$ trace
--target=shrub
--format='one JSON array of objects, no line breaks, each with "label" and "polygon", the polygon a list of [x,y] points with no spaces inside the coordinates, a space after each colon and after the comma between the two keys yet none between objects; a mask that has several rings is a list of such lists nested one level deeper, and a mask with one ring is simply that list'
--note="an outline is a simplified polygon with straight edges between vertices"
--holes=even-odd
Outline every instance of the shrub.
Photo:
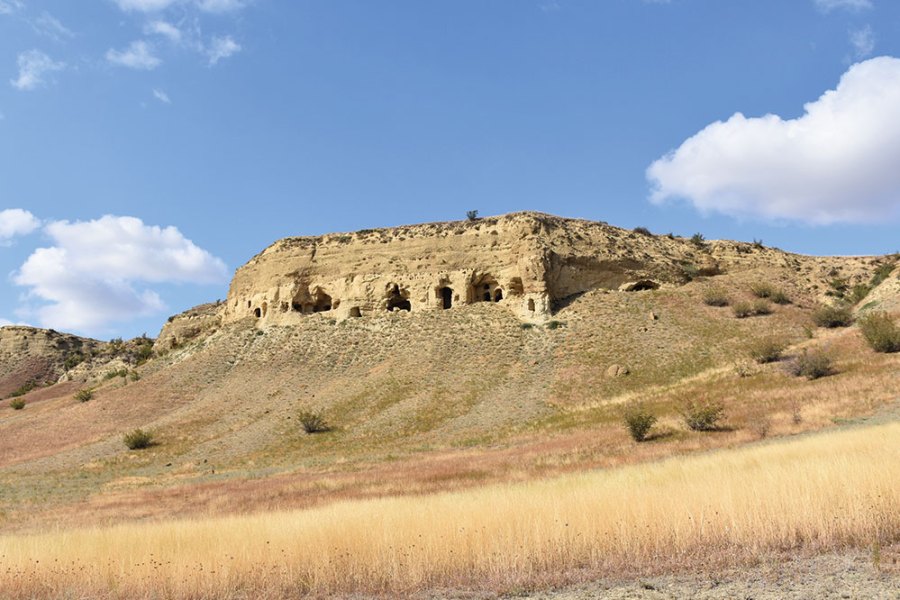
[{"label": "shrub", "polygon": [[775,289],[773,285],[769,283],[765,282],[759,282],[757,283],[751,284],[750,289],[755,296],[759,298],[769,298],[775,293]]},{"label": "shrub", "polygon": [[66,371],[70,370],[76,366],[84,361],[84,355],[79,352],[75,352],[67,355],[64,361],[64,367]]},{"label": "shrub", "polygon": [[690,402],[686,404],[680,409],[680,413],[685,423],[691,430],[698,431],[712,431],[718,428],[718,424],[724,416],[724,406],[718,402],[708,402]]},{"label": "shrub", "polygon": [[703,301],[706,305],[720,307],[727,306],[730,302],[727,292],[723,288],[715,287],[705,289],[703,296]]},{"label": "shrub", "polygon": [[551,321],[547,323],[547,328],[553,330],[555,330],[565,326],[565,323],[555,320]]},{"label": "shrub", "polygon": [[783,305],[792,303],[790,297],[781,289],[775,289],[769,299],[776,304]]},{"label": "shrub", "polygon": [[93,394],[92,390],[88,389],[81,389],[74,395],[74,399],[82,403],[89,401],[93,398]]},{"label": "shrub", "polygon": [[771,314],[772,310],[768,302],[764,299],[757,299],[755,302],[749,302],[743,301],[736,303],[732,307],[735,317],[742,318],[759,315],[766,315]]},{"label": "shrub", "polygon": [[868,284],[856,284],[851,288],[849,296],[849,302],[852,304],[857,304],[863,300],[867,296],[871,289]]},{"label": "shrub", "polygon": [[870,285],[872,288],[876,287],[886,280],[897,266],[896,262],[892,260],[892,261],[882,264],[877,268],[870,281]]},{"label": "shrub", "polygon": [[840,306],[822,305],[813,312],[812,317],[815,324],[820,327],[833,328],[849,326],[852,322],[852,314],[849,306],[842,305]]},{"label": "shrub", "polygon": [[694,234],[690,239],[692,244],[699,248],[705,248],[705,237],[700,232]]},{"label": "shrub", "polygon": [[23,398],[16,398],[10,401],[9,406],[15,410],[22,410],[26,404]]},{"label": "shrub", "polygon": [[788,364],[788,372],[793,375],[805,377],[810,380],[817,379],[828,375],[832,373],[832,359],[824,350],[815,349],[811,351],[805,350],[798,356],[791,360]]},{"label": "shrub", "polygon": [[780,359],[786,345],[782,340],[772,337],[767,337],[754,340],[748,346],[748,354],[757,363],[762,364],[774,362]]},{"label": "shrub", "polygon": [[321,413],[303,410],[299,413],[298,418],[302,427],[307,434],[311,434],[329,431],[330,427]]},{"label": "shrub", "polygon": [[764,247],[763,240],[761,239],[758,240],[754,238],[753,243],[752,241],[754,248],[755,248],[760,250],[765,248]]},{"label": "shrub", "polygon": [[31,381],[22,385],[11,393],[10,396],[12,398],[17,398],[23,396],[37,387],[37,383]]},{"label": "shrub", "polygon": [[772,309],[768,301],[761,298],[756,300],[752,303],[753,313],[755,315],[767,315],[772,313]]},{"label": "shrub", "polygon": [[753,307],[751,303],[744,301],[740,301],[732,306],[733,314],[738,318],[745,318],[753,315]]},{"label": "shrub", "polygon": [[647,228],[646,227],[638,226],[633,229],[633,232],[639,234],[647,236],[651,236],[653,235],[651,231]]},{"label": "shrub", "polygon": [[634,402],[627,404],[623,411],[623,419],[631,437],[637,442],[645,441],[650,430],[658,419],[651,413],[643,403]]},{"label": "shrub", "polygon": [[478,218],[478,210],[470,210],[466,212],[467,220],[470,221],[476,221]]},{"label": "shrub", "polygon": [[858,321],[858,326],[863,337],[873,350],[885,353],[900,352],[900,328],[886,312],[871,312],[863,317]]},{"label": "shrub", "polygon": [[136,429],[123,435],[123,440],[126,446],[131,450],[144,449],[153,445],[153,435],[151,432],[140,429]]}]

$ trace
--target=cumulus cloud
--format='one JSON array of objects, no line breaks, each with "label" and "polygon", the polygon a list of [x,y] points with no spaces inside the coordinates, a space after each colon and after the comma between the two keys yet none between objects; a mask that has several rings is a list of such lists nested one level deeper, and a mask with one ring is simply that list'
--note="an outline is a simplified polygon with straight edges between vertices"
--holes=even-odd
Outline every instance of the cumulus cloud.
[{"label": "cumulus cloud", "polygon": [[214,37],[205,52],[209,60],[209,65],[215,65],[221,60],[229,57],[240,51],[243,48],[228,35],[223,37]]},{"label": "cumulus cloud", "polygon": [[156,20],[147,24],[144,28],[144,33],[147,35],[158,35],[166,38],[173,43],[177,44],[181,42],[182,38],[182,31],[174,25],[164,20]]},{"label": "cumulus cloud", "polygon": [[177,228],[150,226],[133,217],[105,216],[99,219],[85,222],[56,221],[49,224],[43,229],[53,242],[52,246],[35,250],[12,278],[15,284],[29,288],[27,297],[39,303],[38,307],[28,311],[45,327],[83,331],[97,330],[112,322],[132,320],[136,317],[156,314],[165,309],[165,305],[158,293],[145,286],[164,283],[220,283],[227,280],[227,271],[223,262],[184,237]]},{"label": "cumulus cloud", "polygon": [[853,11],[857,11],[865,9],[870,9],[873,5],[871,0],[814,0],[814,2],[819,9],[825,12],[829,12],[836,9],[845,9]]},{"label": "cumulus cloud", "polygon": [[33,90],[45,83],[44,77],[48,73],[61,70],[65,68],[65,63],[52,60],[48,55],[38,50],[30,50],[18,54],[17,63],[19,71],[18,78],[10,80],[10,84],[16,89],[22,91],[28,91]]},{"label": "cumulus cloud", "polygon": [[900,169],[896,168],[900,153],[900,58],[878,57],[851,66],[834,90],[827,91],[817,100],[807,104],[803,116],[786,120],[774,114],[752,119],[737,113],[724,122],[716,121],[682,143],[680,147],[654,162],[646,172],[652,187],[651,201],[658,204],[670,199],[684,199],[703,212],[718,212],[733,216],[805,222],[814,224],[876,222],[900,215]]},{"label": "cumulus cloud", "polygon": [[852,47],[853,46],[856,59],[861,59],[870,56],[874,51],[876,39],[872,27],[868,25],[859,29],[851,30],[849,36]]},{"label": "cumulus cloud", "polygon": [[5,246],[10,244],[12,239],[16,237],[30,234],[40,226],[40,221],[30,212],[26,210],[17,208],[15,209],[7,209],[0,211],[0,246]]},{"label": "cumulus cloud", "polygon": [[106,56],[107,61],[118,66],[139,70],[152,70],[156,68],[161,64],[161,60],[153,54],[153,49],[146,41],[140,40],[132,42],[125,50],[117,50],[111,49],[107,51]]}]

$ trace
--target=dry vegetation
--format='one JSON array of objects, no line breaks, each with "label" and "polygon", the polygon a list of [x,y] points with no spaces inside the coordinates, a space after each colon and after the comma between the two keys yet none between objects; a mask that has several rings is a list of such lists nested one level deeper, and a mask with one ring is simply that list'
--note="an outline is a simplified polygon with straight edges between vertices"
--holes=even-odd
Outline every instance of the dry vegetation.
[{"label": "dry vegetation", "polygon": [[890,544],[900,537],[900,423],[823,434],[796,440],[529,483],[495,486],[451,494],[342,503],[306,511],[128,525],[0,537],[0,587],[10,597],[85,595],[92,597],[203,597],[288,596],[298,593],[390,592],[404,594],[425,588],[465,587],[501,591],[579,576],[604,574],[620,567],[689,568],[694,560],[717,555],[738,563],[770,552],[804,548],[820,550]]}]

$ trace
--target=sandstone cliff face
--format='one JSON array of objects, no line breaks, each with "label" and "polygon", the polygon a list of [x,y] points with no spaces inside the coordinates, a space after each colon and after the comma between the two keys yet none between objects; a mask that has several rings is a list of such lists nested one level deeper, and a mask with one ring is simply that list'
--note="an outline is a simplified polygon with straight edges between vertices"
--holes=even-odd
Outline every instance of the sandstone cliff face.
[{"label": "sandstone cliff face", "polygon": [[171,316],[161,330],[154,344],[154,349],[158,354],[181,346],[204,335],[209,335],[217,329],[221,323],[224,306],[221,302],[202,304],[180,314]]},{"label": "sandstone cliff face", "polygon": [[326,313],[338,320],[386,315],[398,311],[438,311],[481,302],[493,303],[527,321],[546,320],[558,304],[587,291],[598,289],[646,289],[682,282],[685,262],[699,263],[699,268],[715,267],[715,259],[692,248],[685,240],[644,236],[596,222],[560,218],[537,213],[518,213],[468,222],[439,223],[279,240],[238,270],[232,282],[223,315],[225,323],[251,317],[265,324],[288,324],[313,313]]}]

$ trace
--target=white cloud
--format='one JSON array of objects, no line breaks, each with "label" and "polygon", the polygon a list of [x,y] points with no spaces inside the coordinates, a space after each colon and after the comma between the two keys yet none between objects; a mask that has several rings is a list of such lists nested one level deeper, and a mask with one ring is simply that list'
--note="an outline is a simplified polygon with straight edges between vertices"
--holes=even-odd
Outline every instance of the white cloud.
[{"label": "white cloud", "polygon": [[14,237],[28,235],[37,229],[40,225],[40,221],[30,212],[26,210],[17,208],[15,209],[7,209],[0,211],[0,246],[9,245]]},{"label": "white cloud", "polygon": [[116,65],[139,70],[152,70],[156,68],[161,64],[161,60],[153,54],[153,49],[146,41],[140,40],[132,42],[126,49],[121,51],[112,49],[108,50],[106,54],[106,59],[111,63]]},{"label": "white cloud", "polygon": [[164,20],[155,20],[144,26],[144,33],[147,35],[158,35],[166,38],[173,43],[177,44],[181,42],[182,37],[182,33],[180,29],[174,25]]},{"label": "white cloud", "polygon": [[74,37],[74,33],[64,25],[59,20],[45,10],[38,18],[31,22],[33,29],[38,33],[56,41],[62,41]]},{"label": "white cloud", "polygon": [[815,5],[821,10],[825,12],[829,12],[836,9],[847,9],[853,11],[857,11],[865,9],[869,9],[873,7],[871,0],[814,0]]},{"label": "white cloud", "polygon": [[651,202],[658,203],[681,197],[701,211],[778,220],[784,219],[819,224],[846,222],[880,222],[900,214],[900,169],[896,168],[900,153],[900,58],[878,57],[851,66],[834,90],[827,91],[818,100],[806,104],[803,116],[785,120],[776,115],[748,118],[738,112],[725,122],[716,121],[682,143],[680,147],[651,164],[646,173],[653,187]]},{"label": "white cloud", "polygon": [[171,104],[171,99],[165,91],[157,89],[153,89],[153,95],[156,99],[165,104]]},{"label": "white cloud", "polygon": [[245,0],[196,0],[197,6],[202,10],[208,12],[213,12],[217,13],[234,11],[243,8],[246,4]]},{"label": "white cloud", "polygon": [[215,65],[221,60],[229,57],[240,51],[243,48],[229,36],[222,37],[214,37],[211,42],[210,46],[204,50],[209,60],[209,65]]},{"label": "white cloud", "polygon": [[247,0],[114,0],[120,9],[129,12],[139,12],[150,13],[161,12],[176,4],[192,4],[201,10],[206,12],[219,13],[233,11],[243,8],[247,4]]},{"label": "white cloud", "polygon": [[0,0],[0,15],[6,15],[11,14],[17,11],[22,9],[25,5],[19,0]]},{"label": "white cloud", "polygon": [[53,61],[48,55],[38,50],[30,50],[18,54],[17,62],[19,73],[18,78],[10,80],[11,85],[15,88],[21,91],[29,91],[35,89],[44,83],[44,75],[48,73],[61,70],[65,68],[65,63]]},{"label": "white cloud", "polygon": [[849,36],[852,47],[853,46],[856,60],[868,57],[873,53],[875,46],[876,38],[871,26],[867,25],[861,29],[851,30]]},{"label": "white cloud", "polygon": [[99,219],[83,222],[56,221],[46,226],[43,231],[53,240],[53,246],[35,250],[13,277],[15,284],[29,288],[28,297],[42,303],[30,311],[44,327],[83,331],[96,330],[114,322],[128,321],[136,317],[156,314],[165,309],[165,305],[158,293],[148,288],[145,284],[178,283],[220,283],[227,280],[227,270],[223,262],[184,237],[177,228],[148,226],[135,217],[105,216]]},{"label": "white cloud", "polygon": [[156,12],[161,11],[176,3],[177,0],[114,0],[120,9],[125,11],[148,12]]}]

